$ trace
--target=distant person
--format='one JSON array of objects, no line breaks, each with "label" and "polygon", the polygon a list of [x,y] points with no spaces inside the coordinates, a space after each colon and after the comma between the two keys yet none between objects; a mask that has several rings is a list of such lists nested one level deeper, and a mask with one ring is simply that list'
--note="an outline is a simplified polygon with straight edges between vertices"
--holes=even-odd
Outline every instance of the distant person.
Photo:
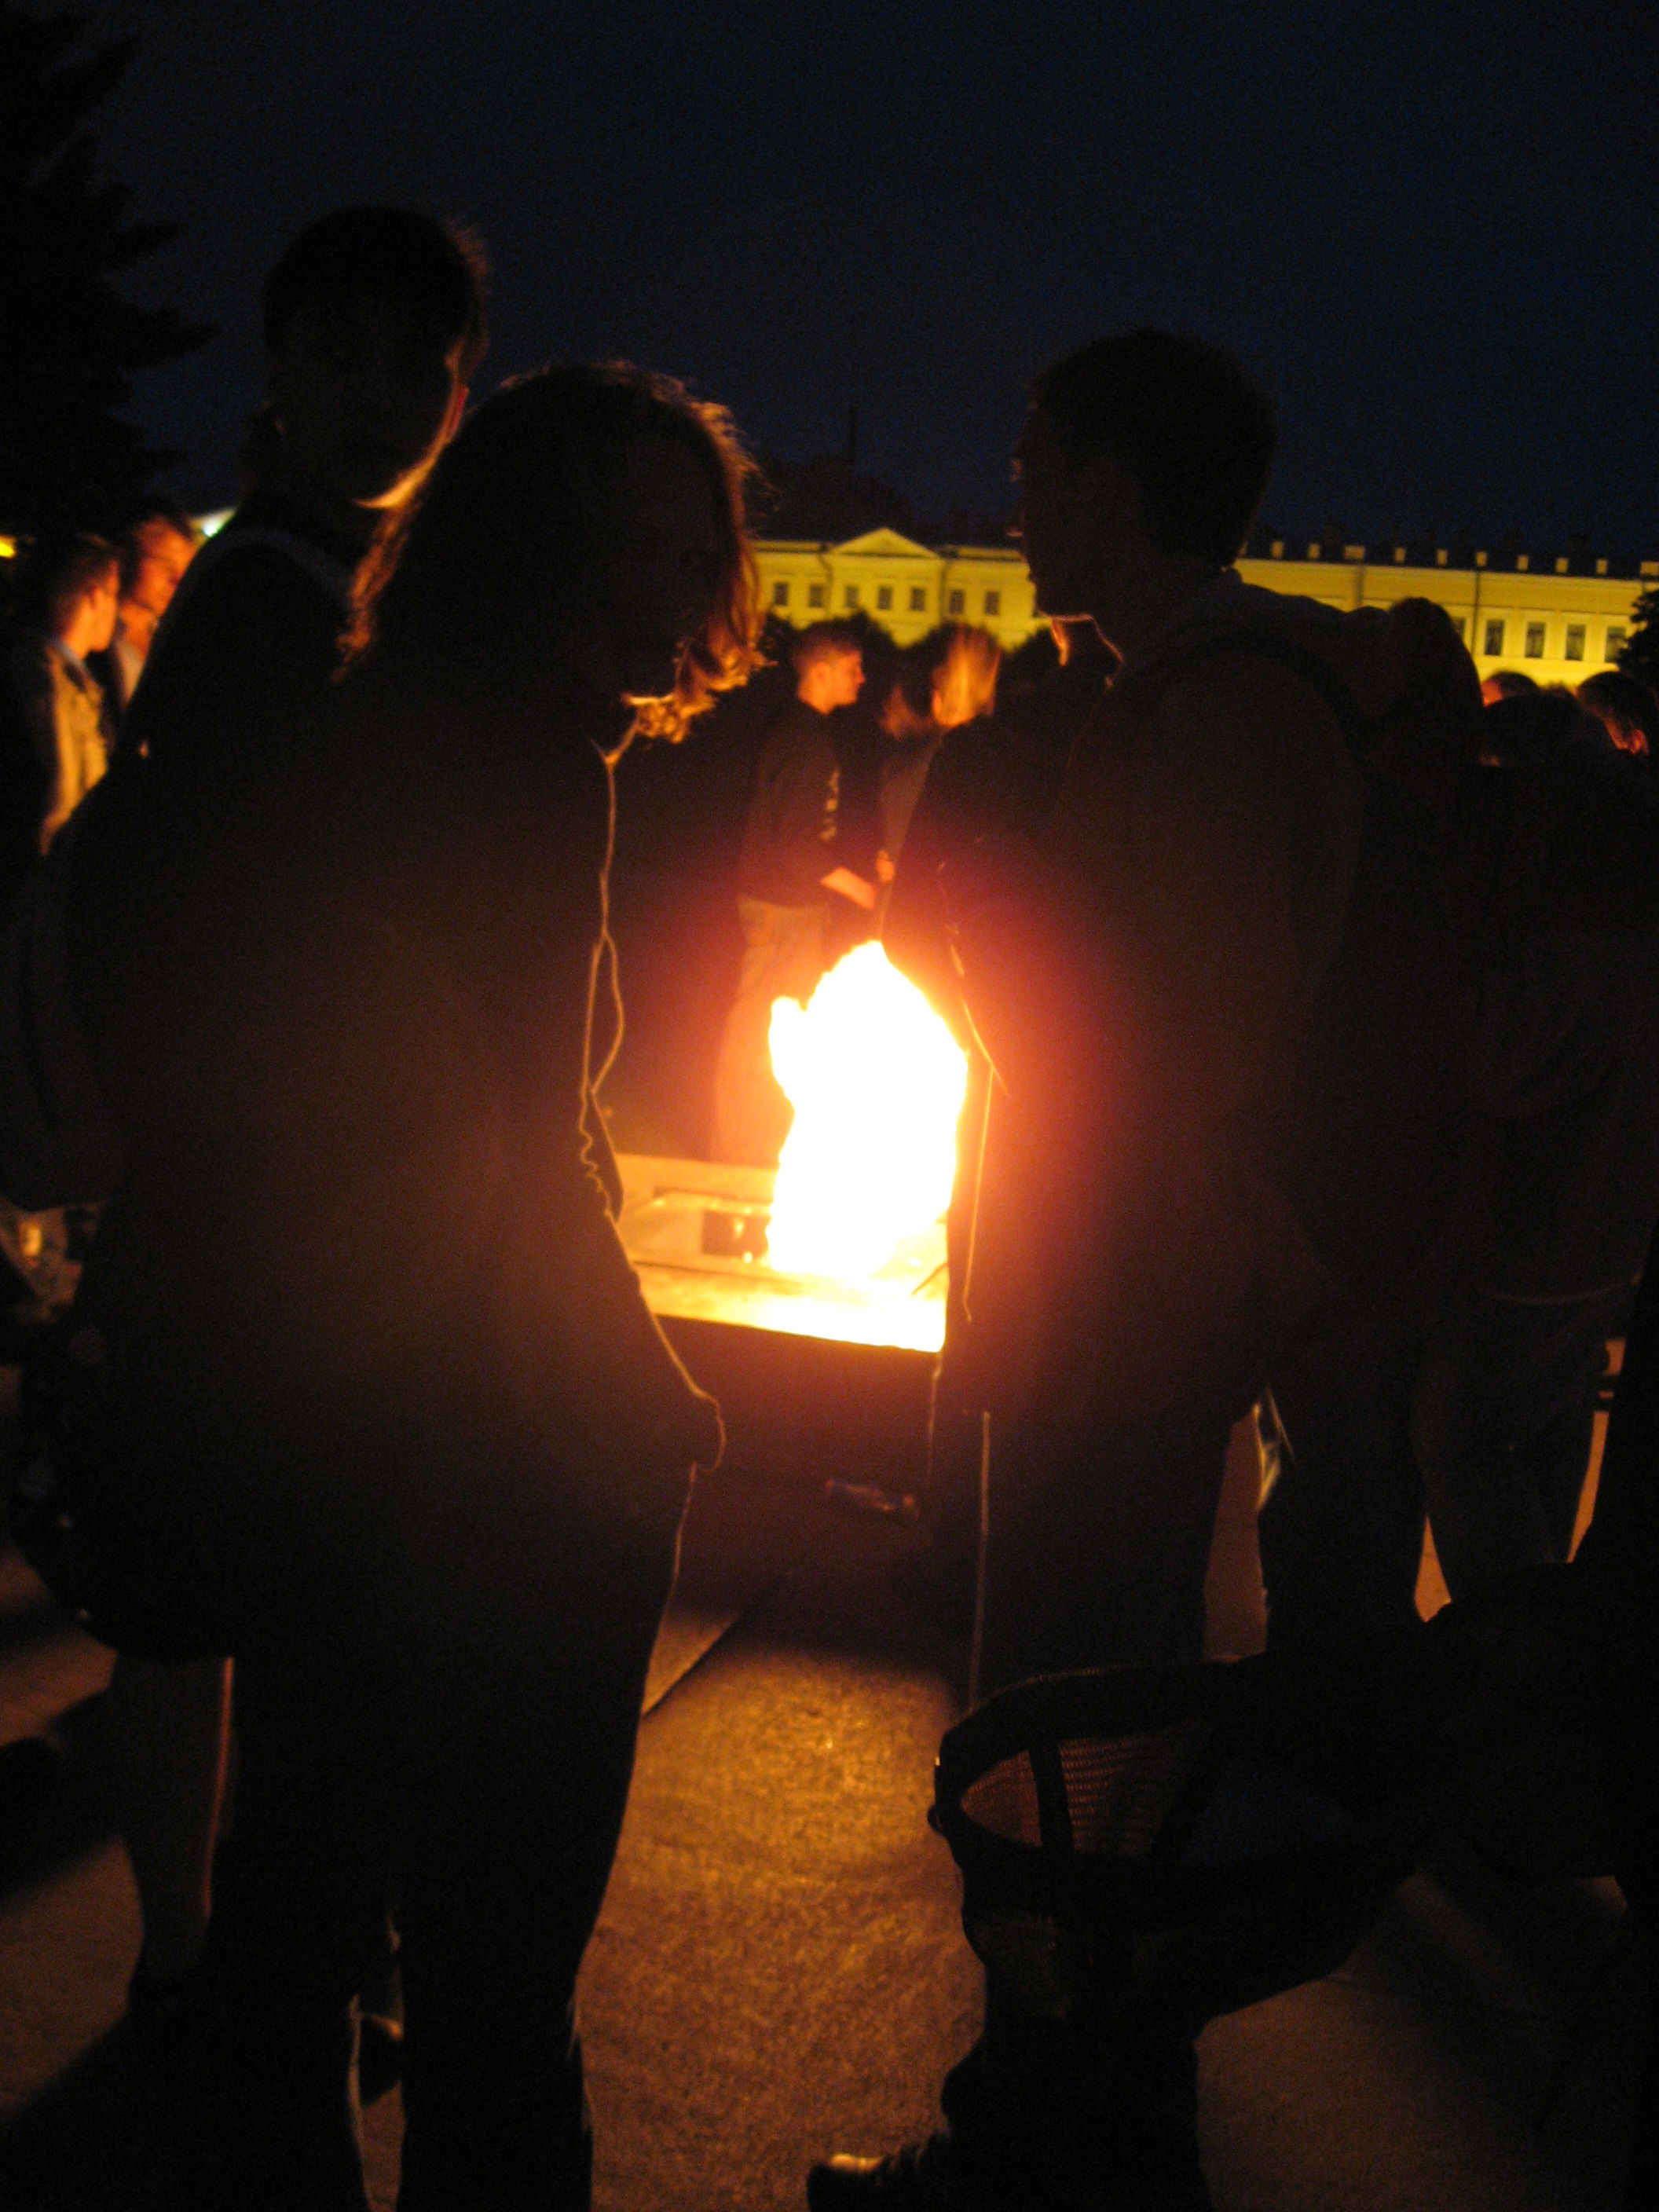
[{"label": "distant person", "polygon": [[775,1160],[787,1126],[787,1108],[772,1075],[769,1049],[770,1008],[781,997],[807,1001],[824,972],[829,902],[838,898],[871,915],[877,907],[879,886],[838,861],[841,771],[830,727],[831,715],[856,703],[865,680],[861,651],[853,634],[827,623],[804,632],[793,649],[796,695],[773,724],[760,756],[738,867],[738,909],[745,945],[737,994],[726,1024],[716,1072],[716,1139],[720,1158],[758,1165]]},{"label": "distant person", "polygon": [[120,556],[110,541],[84,532],[60,544],[44,544],[31,555],[17,631],[8,650],[6,669],[10,736],[3,772],[4,841],[9,889],[46,852],[86,794],[102,777],[109,763],[104,692],[87,663],[108,647],[116,628]]},{"label": "distant person", "polygon": [[[470,237],[421,212],[367,206],[340,210],[307,228],[283,252],[265,283],[263,303],[267,403],[257,419],[246,495],[230,519],[187,567],[155,635],[125,722],[123,750],[152,771],[168,802],[149,817],[181,875],[216,847],[223,819],[239,795],[280,772],[332,687],[358,568],[380,527],[409,503],[457,426],[486,340],[484,266]],[[173,1667],[122,1654],[112,1680],[122,1796],[119,1822],[135,1867],[145,1936],[132,1987],[135,2006],[152,2012],[184,1988],[203,1945],[228,1711],[228,1670],[218,1659]],[[145,1002],[141,977],[191,948],[153,939],[154,921],[130,933],[135,1010]],[[112,826],[118,835],[125,793],[111,793]]]},{"label": "distant person", "polygon": [[947,734],[994,713],[1000,653],[995,641],[985,632],[957,623],[928,649],[917,646],[903,657],[879,720],[892,745],[881,759],[878,773],[878,801],[883,853],[889,868],[896,868],[913,816],[939,750]]},{"label": "distant person", "polygon": [[157,507],[145,513],[124,532],[120,544],[121,576],[115,634],[108,648],[94,660],[94,672],[104,689],[106,715],[118,743],[126,710],[143,672],[158,626],[201,542],[201,532],[190,519],[173,507]]},{"label": "distant person", "polygon": [[878,720],[892,748],[881,757],[878,774],[878,808],[882,852],[896,866],[914,811],[943,739],[944,729],[936,718],[933,665],[915,656],[914,650],[902,658]]},{"label": "distant person", "polygon": [[1577,687],[1576,700],[1601,723],[1613,744],[1621,750],[1652,759],[1659,751],[1659,701],[1649,686],[1635,678],[1617,670],[1602,671]]},{"label": "distant person", "polygon": [[1495,812],[1509,827],[1497,854],[1482,933],[1472,1064],[1475,1141],[1465,1176],[1457,1273],[1441,1298],[1411,1393],[1411,1437],[1423,1474],[1440,1566],[1454,1600],[1472,1596],[1518,1570],[1570,1556],[1609,1340],[1622,1334],[1659,1211],[1659,799],[1643,760],[1603,745],[1599,724],[1565,692],[1540,691],[1488,708],[1485,719],[1499,766],[1484,772],[1506,787]]},{"label": "distant person", "polygon": [[1522,672],[1505,669],[1494,672],[1482,680],[1481,691],[1484,704],[1490,706],[1505,699],[1522,696],[1539,690],[1535,680]]},{"label": "distant person", "polygon": [[[170,1528],[185,1602],[235,1655],[240,1775],[202,1974],[166,2076],[179,2097],[155,2119],[176,2212],[234,2205],[361,2212],[365,2201],[350,2067],[353,1996],[395,1885],[409,1994],[401,2202],[455,2212],[589,2204],[592,2150],[574,1995],[621,1830],[647,1671],[694,1468],[720,1456],[719,1411],[690,1380],[645,1304],[587,1151],[594,976],[605,931],[615,757],[641,699],[677,695],[690,713],[753,665],[758,591],[742,518],[745,461],[725,414],[641,370],[563,367],[519,380],[477,410],[373,558],[344,675],[228,796],[210,849],[167,850],[173,783],[161,746],[131,765],[127,815],[84,849],[72,931],[76,981],[110,1103],[132,1140],[82,1282],[78,1318],[112,1347],[105,1401]],[[130,922],[155,902],[179,921],[142,972],[125,955]]]}]

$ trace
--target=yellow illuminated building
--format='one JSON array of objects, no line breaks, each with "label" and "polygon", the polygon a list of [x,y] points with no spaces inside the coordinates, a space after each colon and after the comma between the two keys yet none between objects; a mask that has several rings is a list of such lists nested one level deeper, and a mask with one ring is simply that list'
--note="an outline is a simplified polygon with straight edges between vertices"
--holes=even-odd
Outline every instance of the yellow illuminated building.
[{"label": "yellow illuminated building", "polygon": [[[1612,662],[1632,624],[1635,599],[1659,582],[1659,561],[1642,562],[1638,576],[1610,576],[1607,561],[1590,562],[1591,574],[1574,574],[1563,558],[1534,566],[1527,556],[1504,556],[1501,566],[1478,551],[1470,565],[1455,566],[1446,551],[1419,565],[1387,552],[1380,560],[1358,545],[1297,557],[1282,541],[1273,541],[1263,556],[1242,557],[1237,566],[1246,581],[1346,610],[1423,597],[1445,607],[1485,676],[1501,667],[1520,670],[1542,684],[1574,684]],[[1006,650],[1015,649],[1042,626],[1025,562],[1014,547],[926,547],[890,529],[879,529],[839,544],[770,540],[757,546],[766,605],[797,628],[862,611],[904,646],[944,622],[961,620],[988,629]]]},{"label": "yellow illuminated building", "polygon": [[902,646],[913,642],[945,621],[964,621],[985,628],[1011,651],[1040,627],[1030,579],[1022,557],[1012,547],[930,549],[885,527],[836,545],[805,541],[764,541],[756,547],[769,610],[798,627],[864,611]]}]

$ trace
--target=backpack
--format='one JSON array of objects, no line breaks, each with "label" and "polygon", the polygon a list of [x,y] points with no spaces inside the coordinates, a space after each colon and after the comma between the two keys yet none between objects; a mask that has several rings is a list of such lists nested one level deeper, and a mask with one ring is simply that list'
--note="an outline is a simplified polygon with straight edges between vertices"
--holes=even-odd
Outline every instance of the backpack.
[{"label": "backpack", "polygon": [[1301,1034],[1285,1082],[1250,1115],[1261,1162],[1324,1267],[1345,1290],[1369,1303],[1391,1305],[1421,1283],[1456,1201],[1471,1123],[1466,1068],[1473,1001],[1449,878],[1448,829],[1464,759],[1474,760],[1479,735],[1480,692],[1473,665],[1443,617],[1428,622],[1426,603],[1408,601],[1365,628],[1375,635],[1384,710],[1371,713],[1330,663],[1285,630],[1265,626],[1211,634],[1164,665],[1149,703],[1204,659],[1243,655],[1271,660],[1293,672],[1320,696],[1340,725],[1363,784],[1363,808],[1353,882],[1336,951]]}]

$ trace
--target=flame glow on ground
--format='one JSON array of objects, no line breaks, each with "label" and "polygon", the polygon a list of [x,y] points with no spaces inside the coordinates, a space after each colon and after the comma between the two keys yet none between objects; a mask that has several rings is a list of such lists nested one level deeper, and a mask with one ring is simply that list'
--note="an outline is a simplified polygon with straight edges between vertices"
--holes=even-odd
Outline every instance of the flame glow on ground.
[{"label": "flame glow on ground", "polygon": [[796,1110],[778,1169],[768,1242],[768,1261],[775,1270],[856,1281],[875,1275],[891,1260],[902,1239],[927,1231],[946,1211],[954,1176],[957,1127],[966,1085],[966,1058],[922,994],[892,967],[878,944],[867,943],[849,952],[820,982],[807,1007],[781,999],[771,1010],[770,1048],[775,1075]]}]

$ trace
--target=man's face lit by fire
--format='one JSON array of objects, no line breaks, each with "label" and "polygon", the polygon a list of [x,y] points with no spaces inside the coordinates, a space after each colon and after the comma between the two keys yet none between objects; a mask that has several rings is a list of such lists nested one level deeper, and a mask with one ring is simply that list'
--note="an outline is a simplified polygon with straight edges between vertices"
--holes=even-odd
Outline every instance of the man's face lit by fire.
[{"label": "man's face lit by fire", "polygon": [[120,600],[119,629],[127,645],[141,656],[147,653],[152,638],[196,550],[192,539],[162,519],[157,518],[139,526],[131,581]]},{"label": "man's face lit by fire", "polygon": [[641,440],[629,453],[612,526],[602,559],[599,593],[605,687],[632,699],[665,697],[673,690],[683,651],[708,623],[714,607],[724,563],[720,520],[709,475],[695,453],[675,438]]},{"label": "man's face lit by fire", "polygon": [[80,651],[97,653],[107,651],[112,641],[116,629],[119,586],[118,568],[112,568],[107,575],[93,585],[86,593]]},{"label": "man's face lit by fire", "polygon": [[797,696],[819,714],[825,714],[854,705],[862,690],[865,679],[861,653],[857,647],[840,647],[824,640],[798,670]]},{"label": "man's face lit by fire", "polygon": [[395,507],[408,498],[459,422],[465,395],[459,372],[459,341],[445,352],[433,337],[389,302],[343,301],[310,304],[299,309],[268,364],[268,392],[282,434],[284,468],[299,484],[367,509]]},{"label": "man's face lit by fire", "polygon": [[825,688],[830,696],[829,704],[833,710],[855,705],[863,688],[865,675],[861,653],[854,650],[830,657],[826,665]]}]

